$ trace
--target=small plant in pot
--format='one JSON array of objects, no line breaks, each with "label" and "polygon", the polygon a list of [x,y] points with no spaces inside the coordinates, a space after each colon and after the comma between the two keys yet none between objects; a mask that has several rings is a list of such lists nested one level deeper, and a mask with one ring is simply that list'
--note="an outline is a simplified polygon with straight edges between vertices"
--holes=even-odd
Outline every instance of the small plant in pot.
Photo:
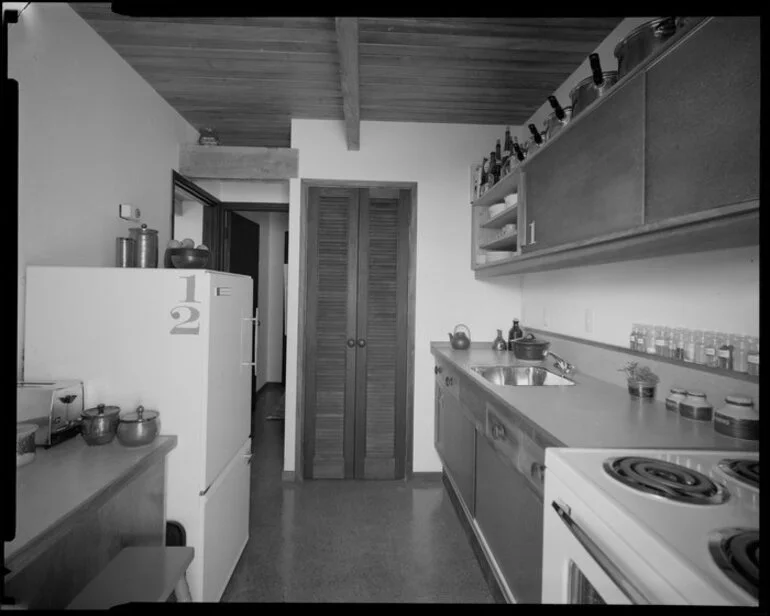
[{"label": "small plant in pot", "polygon": [[659,381],[659,377],[652,372],[648,366],[639,366],[637,362],[628,362],[625,367],[618,370],[625,372],[627,376],[628,391],[632,396],[646,398],[654,398],[656,386]]}]

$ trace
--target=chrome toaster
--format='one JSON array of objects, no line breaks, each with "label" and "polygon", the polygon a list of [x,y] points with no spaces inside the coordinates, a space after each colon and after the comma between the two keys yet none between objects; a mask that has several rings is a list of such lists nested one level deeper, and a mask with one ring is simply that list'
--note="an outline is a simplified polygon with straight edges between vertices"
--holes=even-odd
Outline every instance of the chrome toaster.
[{"label": "chrome toaster", "polygon": [[39,426],[35,434],[35,442],[37,446],[50,447],[79,433],[80,417],[84,407],[84,390],[82,381],[72,380],[25,379],[17,382],[17,423],[33,423]]}]

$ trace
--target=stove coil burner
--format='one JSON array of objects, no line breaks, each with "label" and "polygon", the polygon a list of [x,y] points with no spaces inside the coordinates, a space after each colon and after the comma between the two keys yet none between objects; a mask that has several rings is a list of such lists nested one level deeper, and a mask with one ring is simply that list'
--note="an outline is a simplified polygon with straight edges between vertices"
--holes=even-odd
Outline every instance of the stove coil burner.
[{"label": "stove coil burner", "polygon": [[603,465],[606,472],[615,479],[634,489],[669,500],[698,505],[711,505],[723,503],[729,498],[729,492],[700,472],[662,460],[643,457],[620,457],[607,459]]},{"label": "stove coil burner", "polygon": [[716,565],[735,583],[751,595],[754,599],[758,600],[759,570],[759,533],[758,529],[738,528],[727,528],[713,532],[709,537],[709,550]]},{"label": "stove coil burner", "polygon": [[718,469],[727,475],[752,488],[759,489],[759,461],[746,459],[724,459],[718,463]]}]

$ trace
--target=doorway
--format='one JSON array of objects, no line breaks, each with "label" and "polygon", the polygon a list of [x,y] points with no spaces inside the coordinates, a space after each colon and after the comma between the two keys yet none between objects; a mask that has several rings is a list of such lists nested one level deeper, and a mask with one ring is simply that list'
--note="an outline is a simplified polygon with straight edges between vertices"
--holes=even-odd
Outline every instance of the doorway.
[{"label": "doorway", "polygon": [[285,230],[288,226],[288,204],[240,202],[221,202],[221,233],[219,247],[223,271],[252,276],[254,283],[254,312],[255,324],[253,345],[255,366],[252,376],[252,411],[257,400],[257,395],[268,386],[281,383],[285,355],[281,342],[284,332],[284,248],[282,244]]},{"label": "doorway", "polygon": [[298,479],[324,478],[409,479],[412,473],[414,346],[414,301],[416,226],[416,184],[303,180],[300,219],[300,265],[297,416],[295,455]]}]

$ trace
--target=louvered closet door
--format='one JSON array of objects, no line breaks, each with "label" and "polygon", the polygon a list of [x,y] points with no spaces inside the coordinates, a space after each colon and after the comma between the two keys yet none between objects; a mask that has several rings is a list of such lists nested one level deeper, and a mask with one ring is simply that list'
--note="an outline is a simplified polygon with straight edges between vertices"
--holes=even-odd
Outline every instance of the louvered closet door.
[{"label": "louvered closet door", "polygon": [[[358,244],[358,190],[325,187],[308,189],[308,269],[307,292],[304,435],[304,477],[309,478],[346,478],[354,475],[354,430],[356,337],[356,295]],[[354,343],[352,347],[347,344],[351,339]]]},{"label": "louvered closet door", "polygon": [[357,337],[359,345],[356,358],[355,477],[360,478],[383,479],[403,478],[404,474],[405,451],[407,319],[407,280],[409,192],[396,189],[373,188],[360,191],[357,310]]}]

